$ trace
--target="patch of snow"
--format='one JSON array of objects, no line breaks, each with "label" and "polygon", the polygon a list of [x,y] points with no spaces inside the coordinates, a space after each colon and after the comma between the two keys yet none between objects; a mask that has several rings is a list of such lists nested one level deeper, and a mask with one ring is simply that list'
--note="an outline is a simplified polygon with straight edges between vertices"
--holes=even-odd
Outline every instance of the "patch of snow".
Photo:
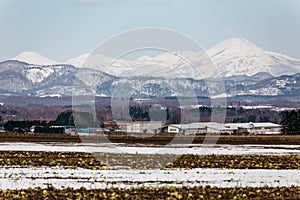
[{"label": "patch of snow", "polygon": [[83,187],[90,189],[102,188],[103,189],[112,187],[117,188],[155,187],[171,186],[184,187],[207,186],[223,188],[236,187],[262,187],[267,186],[272,187],[287,186],[285,187],[299,186],[300,175],[299,170],[281,170],[253,169],[249,170],[239,169],[204,169],[200,168],[190,169],[174,169],[134,170],[94,170],[78,168],[76,169],[68,169],[61,167],[12,167],[6,166],[0,169],[0,189],[24,189],[37,187],[46,188],[51,185],[59,189],[70,187],[76,189]]},{"label": "patch of snow", "polygon": [[107,97],[107,95],[105,94],[101,94],[103,93],[95,95],[97,97]]},{"label": "patch of snow", "polygon": [[35,83],[39,83],[43,81],[46,78],[51,75],[54,71],[52,68],[48,67],[44,67],[31,65],[27,71],[26,72],[26,76],[31,82]]},{"label": "patch of snow", "polygon": [[60,98],[63,96],[60,94],[50,94],[48,95],[44,95],[40,96],[41,98],[50,97],[56,97]]},{"label": "patch of snow", "polygon": [[137,145],[133,146],[127,146],[123,144],[111,143],[98,144],[96,143],[80,143],[76,144],[56,143],[0,143],[0,151],[46,151],[69,152],[95,152],[110,153],[149,154],[173,154],[177,155],[188,154],[207,155],[211,154],[226,155],[277,155],[296,154],[300,155],[300,145],[215,145],[193,144],[183,145],[185,144],[177,144],[166,146]]},{"label": "patch of snow", "polygon": [[208,96],[211,98],[214,99],[222,98],[226,98],[229,97],[229,94],[225,93],[221,93],[221,94]]}]

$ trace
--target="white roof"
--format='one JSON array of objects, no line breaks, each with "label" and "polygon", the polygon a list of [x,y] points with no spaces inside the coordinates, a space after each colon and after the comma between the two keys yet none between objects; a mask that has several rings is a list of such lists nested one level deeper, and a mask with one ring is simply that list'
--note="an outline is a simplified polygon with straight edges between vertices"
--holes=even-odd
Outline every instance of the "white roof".
[{"label": "white roof", "polygon": [[167,126],[170,126],[175,127],[181,129],[203,129],[207,127],[205,126],[194,124],[190,123],[192,124],[171,124]]},{"label": "white roof", "polygon": [[269,122],[265,122],[255,123],[249,122],[251,123],[231,123],[225,124],[232,127],[248,128],[251,128],[253,126],[255,128],[262,128],[264,127],[269,128],[267,127],[271,128],[273,127],[277,128],[281,127],[281,125]]},{"label": "white roof", "polygon": [[281,127],[281,125],[269,122],[253,123],[231,123],[223,124],[215,122],[197,122],[199,123],[180,124],[169,124],[168,126],[176,127],[176,128],[188,130],[189,129],[202,129],[209,128],[222,131],[228,131],[235,130],[238,128],[277,128]]},{"label": "white roof", "polygon": [[222,124],[218,124],[220,125],[209,126],[207,127],[215,130],[224,131],[230,131],[237,130],[237,128],[233,127],[226,126]]},{"label": "white roof", "polygon": [[229,126],[215,122],[196,122],[198,123],[181,124],[171,124],[167,126],[169,126],[176,127],[180,129],[204,129],[208,127],[209,128],[217,130],[225,130],[229,131],[232,130],[236,130],[236,128],[233,128]]},{"label": "white roof", "polygon": [[141,124],[145,125],[143,124],[156,124],[161,125],[162,123],[162,121],[135,121],[131,122],[125,121],[116,121],[116,124],[119,125],[130,125]]}]

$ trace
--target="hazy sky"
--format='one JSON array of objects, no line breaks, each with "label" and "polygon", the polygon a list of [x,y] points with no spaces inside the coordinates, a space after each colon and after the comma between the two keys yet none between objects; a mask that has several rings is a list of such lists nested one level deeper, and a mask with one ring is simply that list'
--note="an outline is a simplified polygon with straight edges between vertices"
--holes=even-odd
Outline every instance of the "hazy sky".
[{"label": "hazy sky", "polygon": [[207,49],[228,37],[244,37],[260,47],[269,50],[283,53],[300,59],[300,0],[180,0],[53,0],[0,0],[0,60],[4,60],[15,56],[23,51],[36,51],[51,59],[59,61],[65,61],[71,58],[90,51],[107,38],[120,32],[141,27],[160,27],[172,29],[183,33],[193,38]]}]

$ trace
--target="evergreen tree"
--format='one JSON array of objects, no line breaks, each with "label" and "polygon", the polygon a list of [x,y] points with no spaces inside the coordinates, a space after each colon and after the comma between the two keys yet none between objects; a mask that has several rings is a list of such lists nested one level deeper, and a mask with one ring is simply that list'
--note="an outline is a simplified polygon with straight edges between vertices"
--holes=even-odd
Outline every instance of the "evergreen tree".
[{"label": "evergreen tree", "polygon": [[289,112],[287,111],[283,113],[283,117],[281,122],[282,128],[282,132],[285,134],[300,134],[300,110],[296,111],[297,110],[293,110]]},{"label": "evergreen tree", "polygon": [[73,114],[72,110],[67,110],[67,111],[60,113],[57,117],[55,121],[56,124],[59,125],[70,125],[74,126],[74,121]]}]

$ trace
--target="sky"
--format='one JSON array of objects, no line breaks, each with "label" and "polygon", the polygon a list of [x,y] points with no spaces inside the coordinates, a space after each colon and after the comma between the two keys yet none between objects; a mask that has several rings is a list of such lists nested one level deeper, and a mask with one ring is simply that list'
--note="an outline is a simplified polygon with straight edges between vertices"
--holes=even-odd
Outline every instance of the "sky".
[{"label": "sky", "polygon": [[91,51],[102,42],[113,35],[136,28],[149,27],[158,27],[171,29],[182,33],[194,39],[206,49],[228,38],[235,37],[244,37],[256,45],[266,50],[278,52],[300,59],[300,0],[184,0],[67,0],[0,0],[0,60],[7,60],[24,51],[34,51],[59,62],[63,62],[69,59]]}]

